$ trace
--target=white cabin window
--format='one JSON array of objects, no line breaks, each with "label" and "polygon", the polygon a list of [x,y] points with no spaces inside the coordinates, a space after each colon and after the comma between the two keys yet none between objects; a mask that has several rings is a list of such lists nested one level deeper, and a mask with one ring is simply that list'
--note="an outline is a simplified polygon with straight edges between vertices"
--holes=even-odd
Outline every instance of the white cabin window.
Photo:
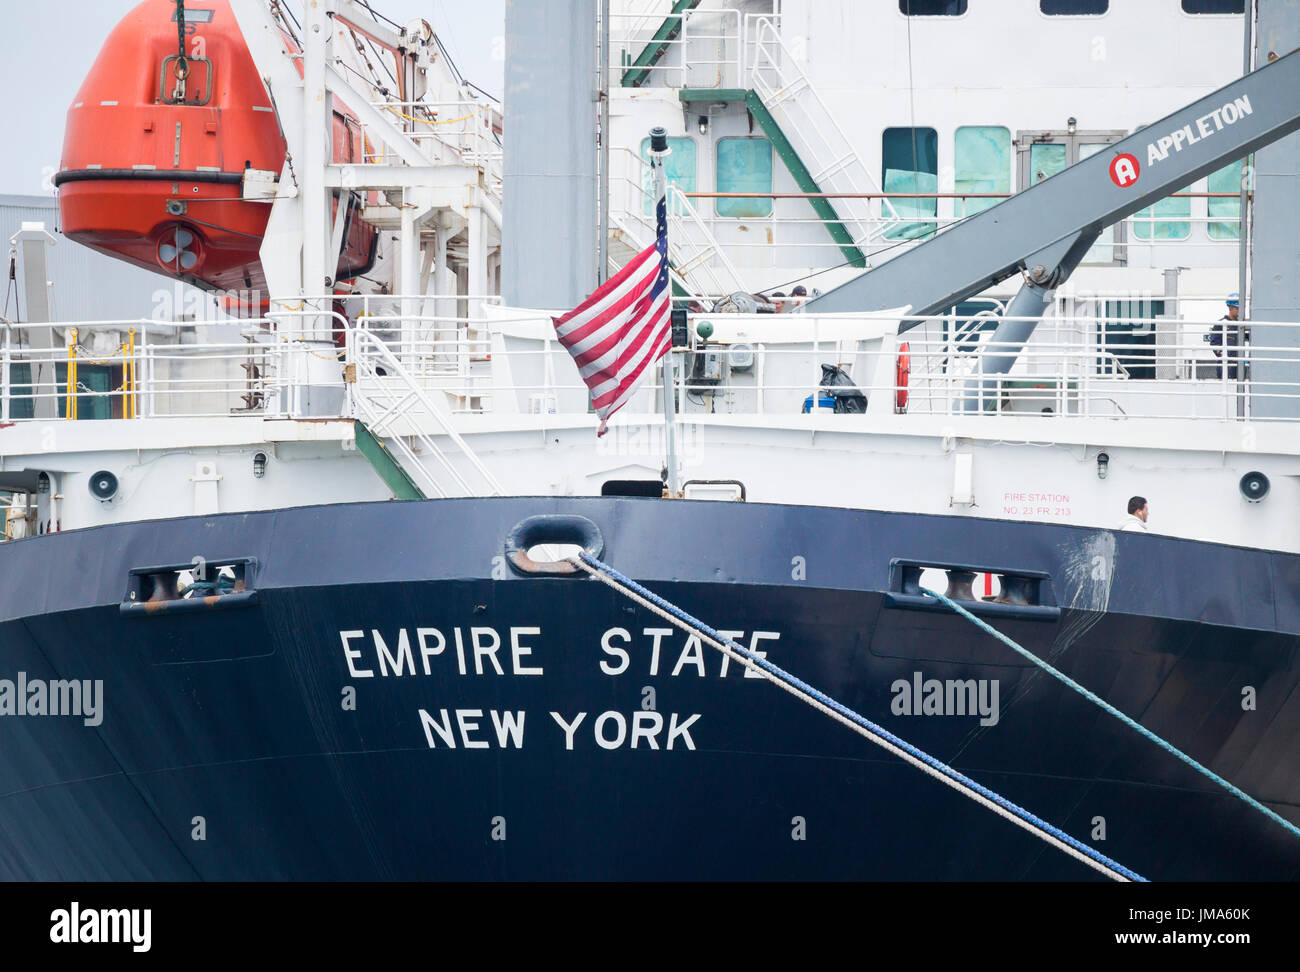
[{"label": "white cabin window", "polygon": [[1239,195],[1245,175],[1242,161],[1238,161],[1210,174],[1207,181],[1207,191],[1211,193],[1236,193],[1233,198],[1213,197],[1208,198],[1208,233],[1211,239],[1222,240],[1238,240],[1240,236],[1240,224],[1241,204]]},{"label": "white cabin window", "polygon": [[899,8],[901,13],[908,16],[960,16],[965,14],[967,9],[967,0],[899,0]]},{"label": "white cabin window", "polygon": [[1060,172],[1066,167],[1067,147],[1065,143],[1042,143],[1031,145],[1029,162],[1031,173],[1031,184],[1036,184]]},{"label": "white cabin window", "polygon": [[1052,16],[1099,16],[1108,13],[1109,0],[1039,0],[1040,11],[1045,15]]},{"label": "white cabin window", "polygon": [[[882,187],[885,194],[924,194],[919,198],[890,198],[894,209],[905,220],[916,217],[929,217],[933,220],[937,215],[937,199],[933,194],[937,192],[937,131],[932,128],[893,127],[885,129],[882,135]],[[890,239],[909,239],[922,237],[935,232],[937,223],[900,221],[890,227],[884,236]]]},{"label": "white cabin window", "polygon": [[[1133,232],[1136,239],[1145,241],[1180,240],[1187,239],[1190,235],[1191,197],[1184,195],[1166,197],[1153,205],[1136,213],[1132,218]],[[1177,191],[1187,193],[1191,191],[1191,186]]]},{"label": "white cabin window", "polygon": [[[1129,133],[1121,130],[1019,131],[1013,144],[1017,149],[1018,189],[1025,190],[1073,165],[1107,149]],[[1084,258],[1084,263],[1122,265],[1128,260],[1124,245],[1124,223],[1102,229],[1097,241]]]},{"label": "white cabin window", "polygon": [[1182,0],[1182,8],[1185,13],[1192,14],[1243,14],[1245,9],[1245,0]]},{"label": "white cabin window", "polygon": [[[694,140],[687,137],[668,137],[670,153],[664,160],[665,175],[667,182],[676,186],[684,193],[695,192],[697,187],[697,148]],[[646,216],[653,215],[654,202],[652,180],[647,167],[644,178],[643,194],[644,200],[643,211]],[[641,157],[649,163],[650,157],[650,138],[645,138],[641,144]]]},{"label": "white cabin window", "polygon": [[773,188],[773,152],[771,142],[762,137],[731,137],[719,139],[716,145],[716,192],[755,193],[752,197],[718,198],[715,211],[719,217],[746,218],[766,217],[772,214],[773,201],[770,195]]},{"label": "white cabin window", "polygon": [[[954,193],[1009,193],[1011,184],[1011,136],[1008,128],[997,126],[965,126],[957,128],[954,137]],[[982,198],[965,200],[958,198],[954,205],[954,216],[959,218],[983,211],[998,203],[1000,199]]]}]

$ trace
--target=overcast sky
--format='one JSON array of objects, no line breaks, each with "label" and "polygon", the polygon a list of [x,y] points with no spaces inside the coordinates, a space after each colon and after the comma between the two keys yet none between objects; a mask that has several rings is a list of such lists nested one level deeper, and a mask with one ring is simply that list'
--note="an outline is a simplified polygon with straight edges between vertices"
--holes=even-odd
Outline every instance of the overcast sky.
[{"label": "overcast sky", "polygon": [[[42,180],[58,169],[66,112],[109,31],[135,4],[134,0],[49,0],[23,3],[5,2],[4,30],[0,32],[0,71],[6,93],[3,112],[10,148],[0,156],[0,194],[52,194],[42,188]],[[502,93],[504,13],[505,0],[369,0],[376,10],[401,24],[420,16],[430,21],[465,77],[499,97]],[[203,0],[187,0],[187,6],[203,7]],[[299,9],[301,0],[287,0]]]}]

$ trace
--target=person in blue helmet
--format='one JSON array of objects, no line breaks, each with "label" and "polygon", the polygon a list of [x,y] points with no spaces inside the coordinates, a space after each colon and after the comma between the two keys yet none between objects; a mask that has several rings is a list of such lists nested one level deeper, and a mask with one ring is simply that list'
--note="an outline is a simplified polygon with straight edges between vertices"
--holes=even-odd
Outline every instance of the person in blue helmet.
[{"label": "person in blue helmet", "polygon": [[[1239,375],[1239,367],[1241,363],[1241,352],[1237,348],[1244,344],[1249,332],[1239,321],[1239,293],[1231,293],[1226,300],[1227,312],[1211,330],[1209,340],[1217,357],[1224,359],[1225,355],[1222,349],[1226,348],[1227,378],[1235,380]],[[1218,367],[1218,377],[1224,377],[1224,364],[1222,360]]]}]

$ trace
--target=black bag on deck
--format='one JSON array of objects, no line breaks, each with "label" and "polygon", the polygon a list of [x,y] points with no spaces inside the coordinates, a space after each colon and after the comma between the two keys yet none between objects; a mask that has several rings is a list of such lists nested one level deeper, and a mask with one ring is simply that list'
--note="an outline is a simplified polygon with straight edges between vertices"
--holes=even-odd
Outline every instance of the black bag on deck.
[{"label": "black bag on deck", "polygon": [[834,365],[822,364],[822,376],[821,387],[828,389],[828,394],[835,399],[834,413],[865,413],[867,409],[867,398],[842,369]]}]

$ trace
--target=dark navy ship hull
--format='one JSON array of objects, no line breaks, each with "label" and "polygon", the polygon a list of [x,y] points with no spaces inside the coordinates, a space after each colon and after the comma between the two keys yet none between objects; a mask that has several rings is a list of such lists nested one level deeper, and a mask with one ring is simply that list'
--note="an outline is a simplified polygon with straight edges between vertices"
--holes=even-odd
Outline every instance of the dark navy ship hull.
[{"label": "dark navy ship hull", "polygon": [[[1044,609],[988,619],[1004,632],[1290,820],[1300,822],[1300,557],[1205,543],[1053,525],[800,507],[604,498],[510,498],[328,506],[122,525],[39,537],[0,545],[0,678],[102,680],[102,717],[0,715],[0,876],[11,879],[637,879],[1093,879],[1099,876],[769,685],[722,659],[594,579],[522,575],[506,566],[502,546],[514,525],[535,514],[581,514],[601,529],[606,561],[837,699],[1150,879],[1289,880],[1300,874],[1300,841],[952,613],[914,609],[899,595],[897,562],[986,566],[1046,576]],[[130,571],[193,560],[255,559],[249,592],[191,611],[132,611]],[[997,724],[974,714],[897,714],[901,682],[997,681]]]}]

